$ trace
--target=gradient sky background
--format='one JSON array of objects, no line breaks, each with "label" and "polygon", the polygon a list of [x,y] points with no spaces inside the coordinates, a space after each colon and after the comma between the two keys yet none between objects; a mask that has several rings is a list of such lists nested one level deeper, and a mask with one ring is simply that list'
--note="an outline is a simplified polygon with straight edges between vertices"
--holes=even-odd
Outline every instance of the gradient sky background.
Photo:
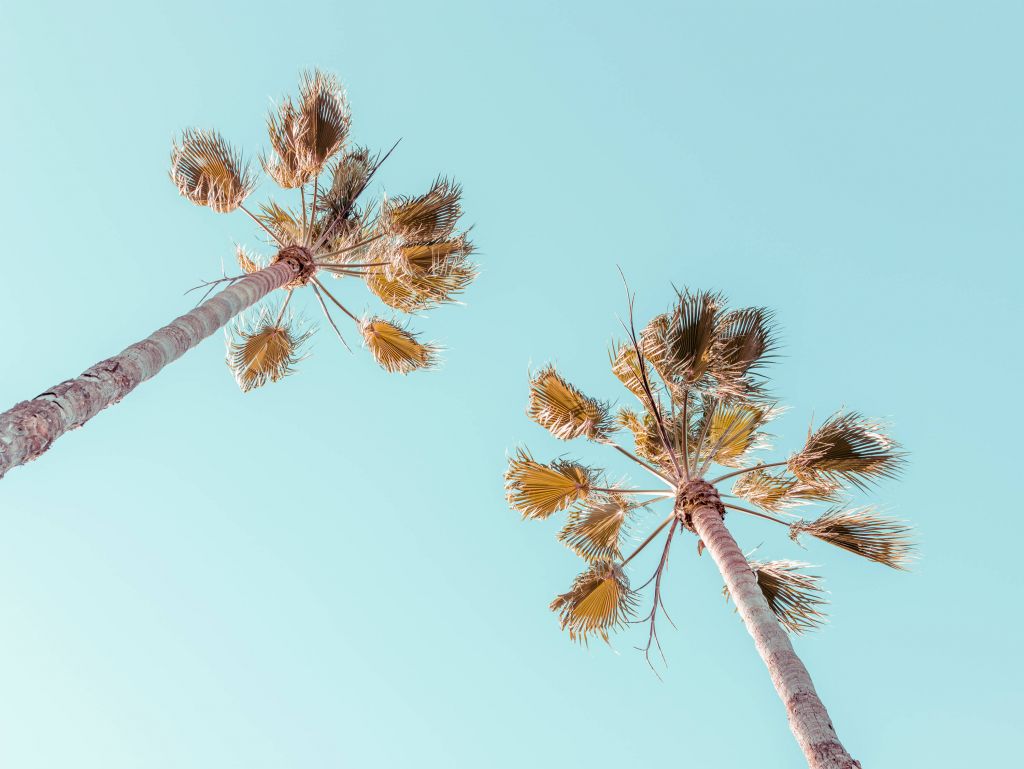
[{"label": "gradient sky background", "polygon": [[[0,8],[0,147],[4,333],[0,407],[33,395],[132,343],[193,305],[183,291],[231,264],[234,241],[260,243],[243,215],[220,216],[182,200],[166,177],[170,138],[183,126],[217,127],[251,155],[265,146],[264,118],[271,99],[294,91],[300,69],[316,65],[339,73],[350,91],[354,139],[380,149],[403,137],[373,194],[422,191],[439,171],[463,181],[483,272],[465,300],[416,323],[450,349],[440,372],[387,376],[362,349],[348,355],[324,328],[295,377],[243,397],[234,386],[218,335],[0,485],[0,766],[12,769],[268,769],[282,767],[793,767],[802,763],[774,690],[707,557],[696,559],[691,537],[675,549],[665,597],[679,630],[662,623],[668,666],[659,682],[635,650],[641,627],[585,650],[562,636],[546,603],[569,585],[580,564],[553,539],[560,522],[522,524],[502,499],[506,452],[526,441],[540,459],[567,453],[625,474],[629,468],[599,446],[559,444],[524,417],[527,369],[551,360],[590,394],[628,400],[606,369],[606,347],[626,306],[616,265],[622,265],[644,320],[668,305],[672,284],[725,290],[736,303],[776,307],[786,353],[774,370],[777,393],[792,408],[777,426],[779,452],[798,447],[808,423],[844,405],[888,419],[913,456],[904,480],[879,487],[872,499],[918,524],[924,559],[904,575],[819,544],[802,551],[772,524],[730,517],[742,546],[768,558],[797,557],[821,566],[834,603],[828,628],[795,641],[849,749],[866,767],[1002,765],[1019,725],[1021,522],[1014,478],[1020,432],[1019,295],[1024,159],[1019,3],[715,3],[614,4],[576,3],[181,3],[4,3]],[[376,307],[360,285],[340,288],[359,309]],[[631,575],[641,583],[654,563],[642,557]]]}]

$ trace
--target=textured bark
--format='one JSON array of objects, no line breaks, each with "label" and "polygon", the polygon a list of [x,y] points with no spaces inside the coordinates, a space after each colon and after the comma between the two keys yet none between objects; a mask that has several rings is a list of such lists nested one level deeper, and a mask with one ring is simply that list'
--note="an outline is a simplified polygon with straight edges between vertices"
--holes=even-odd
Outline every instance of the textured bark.
[{"label": "textured bark", "polygon": [[68,380],[30,400],[21,402],[0,416],[0,478],[13,467],[29,462],[46,452],[57,438],[67,431],[81,426],[103,409],[119,401],[135,388],[227,323],[233,317],[258,301],[272,291],[285,285],[303,270],[303,266],[297,259],[283,258],[267,268],[243,278],[189,312],[113,357],[96,364],[74,379]]},{"label": "textured bark", "polygon": [[811,769],[853,769],[861,767],[847,752],[839,741],[825,708],[816,692],[807,670],[796,654],[788,636],[776,619],[757,583],[756,577],[723,520],[724,510],[715,488],[701,481],[694,481],[679,497],[676,504],[682,508],[686,521],[700,537],[719,569],[742,619],[767,667],[774,685],[785,706],[791,729]]}]

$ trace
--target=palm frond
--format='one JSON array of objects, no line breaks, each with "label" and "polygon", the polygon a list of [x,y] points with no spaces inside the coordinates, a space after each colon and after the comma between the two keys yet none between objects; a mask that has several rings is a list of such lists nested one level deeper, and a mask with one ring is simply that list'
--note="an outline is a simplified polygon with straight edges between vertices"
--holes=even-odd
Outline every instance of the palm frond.
[{"label": "palm frond", "polygon": [[267,119],[268,136],[271,146],[271,156],[261,156],[260,161],[263,168],[282,188],[290,189],[299,187],[310,179],[310,169],[305,159],[302,147],[303,137],[308,131],[307,120],[290,99],[284,99],[275,111],[271,111]]},{"label": "palm frond", "polygon": [[557,460],[549,465],[536,462],[527,451],[520,449],[509,461],[509,467],[505,475],[505,486],[507,499],[511,507],[521,513],[524,518],[544,519],[578,501],[586,499],[590,492],[596,473],[589,468],[571,461]]},{"label": "palm frond", "polygon": [[218,132],[188,129],[183,132],[180,142],[175,141],[172,146],[171,159],[171,177],[181,194],[196,204],[211,207],[214,211],[225,213],[235,210],[255,188],[255,178],[240,152],[233,150]]},{"label": "palm frond", "polygon": [[415,370],[431,368],[436,365],[439,348],[435,345],[429,343],[425,344],[418,341],[416,335],[403,326],[376,317],[363,321],[359,326],[366,345],[378,363],[388,372],[407,374]]},{"label": "palm frond", "polygon": [[872,481],[897,477],[903,466],[906,455],[899,450],[899,445],[885,434],[883,425],[879,422],[868,419],[855,412],[834,414],[815,431],[810,432],[804,448],[790,459],[789,468],[796,476],[812,483],[823,478],[837,482],[847,481],[862,489]]},{"label": "palm frond", "polygon": [[738,397],[749,397],[761,394],[761,384],[751,379],[750,374],[762,366],[777,344],[771,326],[773,315],[771,311],[760,306],[727,312],[722,318],[716,333],[717,339],[716,352],[713,357],[712,372],[717,381],[720,394]]},{"label": "palm frond", "polygon": [[[646,410],[641,414],[627,407],[622,407],[616,412],[615,421],[617,425],[630,431],[633,436],[635,453],[643,459],[661,466],[671,473],[672,469],[671,460],[667,451],[655,418]],[[671,446],[677,458],[682,458],[682,414],[678,413],[673,416],[663,417]],[[694,449],[695,442],[691,440],[688,447],[691,453]]]},{"label": "palm frond", "polygon": [[807,534],[870,560],[901,570],[907,570],[914,557],[915,545],[911,537],[912,528],[901,521],[877,515],[872,508],[845,509],[833,508],[813,521],[795,523],[790,528],[791,537],[797,542],[800,534]]},{"label": "palm frond", "polygon": [[[707,399],[693,429],[696,435],[705,434],[705,457],[709,456],[720,465],[731,467],[742,467],[747,461],[751,453],[767,446],[766,437],[758,430],[767,422],[776,416],[778,412],[770,407],[741,402],[718,403],[711,407],[711,399]],[[709,423],[707,414],[711,414]]]},{"label": "palm frond", "polygon": [[550,364],[541,370],[531,379],[529,403],[527,414],[534,421],[551,432],[555,437],[566,440],[584,436],[592,440],[600,441],[607,438],[613,426],[607,404],[587,396],[561,377]]},{"label": "palm frond", "polygon": [[656,383],[651,369],[646,360],[639,356],[633,345],[629,343],[613,343],[612,347],[609,352],[609,357],[613,374],[621,381],[626,388],[643,401],[646,402],[646,395],[644,387],[644,375],[646,374],[648,384],[654,389]]},{"label": "palm frond", "polygon": [[424,275],[406,274],[390,278],[386,270],[374,270],[365,276],[366,285],[383,303],[406,314],[424,311],[454,300],[475,278],[477,273],[475,267],[465,263],[437,273]]},{"label": "palm frond", "polygon": [[236,245],[236,255],[240,268],[247,274],[251,274],[257,272],[263,268],[260,263],[261,260],[255,254],[251,254],[244,246]]},{"label": "palm frond", "polygon": [[603,560],[621,560],[620,542],[627,534],[627,524],[635,504],[624,494],[600,493],[582,501],[579,507],[571,510],[565,525],[556,538],[578,555],[588,561]]},{"label": "palm frond", "polygon": [[717,330],[719,326],[723,299],[721,295],[709,292],[692,293],[685,291],[677,294],[677,301],[668,313],[656,317],[644,330],[641,335],[644,352],[667,384],[690,388],[699,388],[709,383],[709,371],[712,364]]},{"label": "palm frond", "polygon": [[637,601],[634,593],[630,590],[628,580],[620,567],[608,560],[598,560],[575,579],[569,591],[556,597],[550,605],[552,611],[558,612],[561,628],[568,631],[571,640],[586,643],[591,635],[597,635],[607,642],[609,630],[623,626],[635,612]]},{"label": "palm frond", "polygon": [[265,305],[255,315],[241,316],[226,334],[228,343],[227,362],[241,390],[246,392],[271,382],[275,382],[292,373],[294,365],[300,360],[300,349],[313,333],[313,328],[299,330],[296,321],[290,317],[275,321]]},{"label": "palm frond", "polygon": [[838,486],[823,479],[819,482],[810,483],[782,474],[773,474],[763,470],[753,470],[740,476],[733,485],[732,492],[735,496],[742,498],[769,512],[782,512],[795,506],[809,502],[836,502],[839,490]]},{"label": "palm frond", "polygon": [[318,208],[327,213],[327,218],[332,221],[339,217],[349,218],[355,210],[357,200],[364,190],[376,166],[376,158],[372,158],[366,148],[355,147],[342,153],[331,166],[331,185],[323,190],[318,201]]},{"label": "palm frond", "polygon": [[436,180],[427,193],[414,197],[397,197],[384,203],[381,212],[381,225],[388,232],[401,237],[405,243],[427,243],[449,239],[462,213],[461,202],[461,186],[443,177]]},{"label": "palm frond", "polygon": [[317,70],[302,73],[300,78],[298,108],[304,130],[299,135],[298,148],[305,173],[310,177],[320,172],[326,162],[341,149],[347,137],[350,124],[350,114],[343,88],[336,77]]},{"label": "palm frond", "polygon": [[[828,603],[823,597],[824,591],[821,586],[821,578],[815,575],[800,574],[797,569],[807,568],[809,564],[787,560],[764,562],[750,560],[749,565],[754,572],[759,586],[772,611],[780,623],[789,631],[797,634],[816,629],[824,624],[827,618],[821,608]],[[727,585],[722,591],[728,600],[730,594]]]},{"label": "palm frond", "polygon": [[257,216],[258,220],[263,223],[278,241],[286,246],[302,243],[303,237],[303,228],[301,214],[280,205],[271,199],[259,204],[260,212]]}]

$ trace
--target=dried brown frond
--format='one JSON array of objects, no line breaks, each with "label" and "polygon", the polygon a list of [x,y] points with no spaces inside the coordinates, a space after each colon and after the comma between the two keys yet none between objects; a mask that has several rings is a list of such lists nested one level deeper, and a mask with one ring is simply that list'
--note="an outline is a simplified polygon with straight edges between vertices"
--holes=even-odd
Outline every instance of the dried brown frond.
[{"label": "dried brown frond", "polygon": [[804,503],[816,501],[823,502],[836,502],[839,489],[836,485],[823,480],[819,483],[813,484],[782,474],[773,474],[763,470],[755,470],[743,474],[737,479],[732,488],[732,494],[748,501],[769,512],[779,512]]},{"label": "dried brown frond", "polygon": [[789,468],[797,477],[812,483],[824,479],[836,482],[848,481],[859,488],[865,488],[870,482],[898,476],[905,461],[905,454],[899,450],[899,445],[885,434],[883,425],[879,422],[868,419],[855,412],[834,414],[815,431],[810,432],[807,442],[801,452],[790,459]]},{"label": "dried brown frond", "polygon": [[285,246],[303,243],[303,231],[301,214],[280,205],[271,199],[264,203],[260,203],[260,212],[257,217],[273,234],[278,241]]},{"label": "dried brown frond", "polygon": [[400,197],[384,202],[381,213],[381,225],[386,232],[399,236],[407,243],[428,243],[450,239],[461,213],[461,186],[443,177],[437,179],[427,193],[414,197]]},{"label": "dried brown frond", "polygon": [[767,308],[753,307],[729,312],[723,316],[716,332],[717,339],[716,350],[713,357],[712,372],[717,381],[720,394],[736,397],[753,397],[761,394],[761,385],[749,376],[757,370],[776,347],[776,343],[771,325],[773,314]]},{"label": "dried brown frond", "polygon": [[350,124],[350,115],[344,91],[336,77],[317,70],[302,73],[300,78],[298,108],[304,130],[299,135],[298,148],[305,173],[309,178],[320,172],[326,162],[341,149],[347,137]]},{"label": "dried brown frond", "polygon": [[254,189],[255,179],[248,164],[243,160],[241,153],[231,148],[218,132],[188,129],[183,132],[180,142],[173,142],[171,156],[171,177],[181,194],[196,204],[210,207],[217,212],[224,213],[235,210]]},{"label": "dried brown frond", "polygon": [[233,330],[227,333],[228,346],[227,363],[244,393],[270,382],[276,382],[291,373],[295,364],[300,360],[299,350],[312,334],[312,329],[298,330],[296,321],[290,317],[275,322],[269,309],[264,306],[256,315],[249,318],[241,317],[237,320]]},{"label": "dried brown frond", "polygon": [[[777,415],[777,411],[769,407],[743,402],[719,402],[713,406],[708,398],[693,429],[696,436],[705,435],[702,457],[711,456],[714,461],[723,466],[734,467],[744,466],[751,453],[766,446],[766,437],[758,431],[764,424]],[[709,423],[707,416],[709,410],[711,415]]]},{"label": "dried brown frond", "polygon": [[244,246],[236,245],[236,255],[240,268],[247,274],[251,274],[259,271],[262,267],[259,258],[254,254],[250,254]]},{"label": "dried brown frond", "polygon": [[571,640],[586,643],[591,635],[598,635],[607,642],[609,630],[623,626],[635,612],[637,599],[630,589],[627,578],[620,567],[608,560],[600,560],[591,564],[590,568],[575,579],[569,591],[556,597],[550,605],[552,611],[558,612],[561,628],[568,631]]},{"label": "dried brown frond", "polygon": [[534,421],[551,432],[555,437],[565,440],[581,437],[599,441],[606,439],[613,428],[608,405],[585,395],[559,375],[553,366],[548,365],[531,378],[529,403],[527,414]]},{"label": "dried brown frond", "polygon": [[797,541],[800,534],[807,534],[870,560],[901,570],[907,570],[914,557],[915,545],[911,537],[913,529],[904,522],[878,515],[870,508],[863,508],[846,510],[835,508],[828,511],[814,521],[794,523],[790,530],[792,538]]},{"label": "dried brown frond", "polygon": [[417,340],[416,335],[403,326],[376,317],[363,321],[359,326],[367,347],[381,366],[389,372],[406,374],[419,369],[427,369],[436,365],[439,348],[432,344],[423,344]]},{"label": "dried brown frond", "polygon": [[290,99],[284,99],[275,114],[272,110],[267,119],[267,129],[273,155],[260,157],[260,162],[265,171],[282,187],[287,189],[296,188],[309,181],[309,167],[304,161],[303,152],[301,148],[303,136],[308,130],[303,116]]},{"label": "dried brown frond", "polygon": [[[821,608],[828,603],[823,597],[824,591],[820,584],[821,578],[815,575],[800,574],[797,569],[808,568],[809,564],[786,560],[764,562],[750,561],[749,565],[754,572],[759,586],[771,609],[780,623],[790,632],[799,634],[822,626],[827,618]],[[723,587],[723,593],[727,599],[731,596],[727,587]]]},{"label": "dried brown frond", "polygon": [[626,494],[599,493],[582,501],[579,507],[570,511],[566,524],[558,535],[558,539],[575,553],[588,561],[603,560],[621,560],[620,542],[626,534],[626,524],[635,505]]},{"label": "dried brown frond", "polygon": [[613,374],[635,395],[646,403],[647,399],[644,388],[644,372],[646,375],[648,384],[654,389],[656,385],[653,372],[645,359],[641,360],[632,344],[615,342],[609,352],[609,356]]},{"label": "dried brown frond", "polygon": [[353,216],[358,198],[365,189],[376,166],[377,160],[371,157],[367,148],[356,147],[343,153],[331,166],[331,185],[322,191],[318,203],[318,208],[327,214],[327,220],[334,221],[339,218],[347,219]]},{"label": "dried brown frond", "polygon": [[701,388],[711,385],[709,371],[714,360],[716,332],[719,326],[723,299],[721,295],[708,292],[691,293],[686,291],[677,294],[677,301],[667,314],[656,316],[641,333],[642,350],[669,386],[688,388]]},{"label": "dried brown frond", "polygon": [[558,460],[549,465],[536,462],[526,450],[520,449],[509,461],[509,467],[505,475],[506,496],[511,507],[522,514],[524,518],[544,519],[576,502],[587,498],[596,476],[594,471],[575,462]]}]

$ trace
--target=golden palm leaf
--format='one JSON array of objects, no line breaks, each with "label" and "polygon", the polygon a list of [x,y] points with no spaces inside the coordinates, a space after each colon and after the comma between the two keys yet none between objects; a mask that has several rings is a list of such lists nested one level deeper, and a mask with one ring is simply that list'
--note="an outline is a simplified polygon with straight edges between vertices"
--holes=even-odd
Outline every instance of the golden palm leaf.
[{"label": "golden palm leaf", "polygon": [[[792,633],[799,634],[822,626],[827,618],[821,608],[828,603],[823,597],[824,591],[821,586],[821,578],[814,575],[801,574],[796,570],[808,567],[809,564],[786,560],[764,562],[750,561],[749,565],[754,572],[761,591],[780,624]],[[730,594],[727,585],[722,591],[728,600]]]},{"label": "golden palm leaf", "polygon": [[791,528],[791,537],[797,542],[800,534],[807,534],[870,560],[901,570],[906,570],[914,557],[915,545],[911,538],[912,528],[903,522],[878,515],[870,508],[863,508],[846,510],[835,508],[828,511],[814,521],[795,523]]},{"label": "golden palm leaf", "polygon": [[272,110],[267,119],[267,129],[272,151],[272,156],[261,156],[260,161],[265,171],[282,187],[288,189],[297,188],[309,180],[310,173],[308,165],[304,161],[303,153],[301,149],[302,137],[308,130],[303,116],[290,99],[284,99],[275,114]]},{"label": "golden palm leaf", "polygon": [[344,91],[336,77],[318,70],[302,73],[300,78],[298,108],[303,129],[298,135],[297,150],[305,173],[309,178],[320,172],[326,162],[341,149],[347,137],[350,124],[350,115]]},{"label": "golden palm leaf", "polygon": [[242,316],[236,323],[233,336],[229,331],[227,362],[243,392],[247,392],[270,382],[276,382],[291,373],[295,364],[300,360],[299,350],[312,334],[312,329],[297,332],[295,320],[288,318],[274,321],[268,308],[264,307],[251,319]]},{"label": "golden palm leaf", "polygon": [[395,309],[408,313],[420,312],[454,300],[476,277],[476,269],[470,265],[464,264],[446,271],[431,275],[421,275],[407,274],[391,279],[385,270],[375,270],[365,276],[366,285],[382,302]]},{"label": "golden palm leaf", "polygon": [[181,194],[196,204],[211,207],[214,211],[225,213],[235,210],[255,188],[255,178],[239,152],[231,148],[218,132],[189,129],[183,132],[180,142],[173,142],[171,156],[171,177]]},{"label": "golden palm leaf", "polygon": [[654,390],[655,383],[651,369],[646,360],[642,360],[631,343],[613,343],[609,356],[613,373],[623,384],[626,388],[643,401],[647,400],[644,385],[644,375],[646,374],[648,385]]},{"label": "golden palm leaf", "polygon": [[240,268],[247,274],[251,274],[257,272],[262,268],[257,258],[254,254],[250,254],[244,246],[236,245],[236,255]]},{"label": "golden palm leaf", "polygon": [[609,406],[585,395],[559,375],[552,365],[543,368],[531,379],[528,416],[559,439],[567,440],[583,436],[599,441],[607,438],[613,426],[609,413]]},{"label": "golden palm leaf", "polygon": [[641,334],[645,354],[667,383],[691,388],[702,387],[709,383],[708,373],[712,364],[717,330],[719,326],[723,299],[720,295],[707,292],[692,293],[686,291],[677,294],[677,302],[667,314],[660,315],[651,321]]},{"label": "golden palm leaf", "polygon": [[804,448],[790,459],[789,468],[796,476],[812,483],[824,479],[836,482],[846,481],[864,489],[870,482],[898,476],[906,457],[899,449],[899,445],[885,434],[883,425],[854,412],[835,414],[824,422],[816,431],[810,432]]},{"label": "golden palm leaf", "polygon": [[549,465],[536,462],[526,451],[521,449],[509,461],[509,467],[505,475],[506,496],[511,507],[521,513],[524,518],[544,519],[580,500],[586,499],[590,492],[595,476],[594,471],[575,462],[558,460]]},{"label": "golden palm leaf", "polygon": [[718,381],[718,388],[721,393],[741,397],[760,395],[761,387],[747,375],[760,367],[777,345],[771,327],[772,313],[767,308],[753,307],[729,312],[723,316],[716,332],[717,342],[712,367],[712,373]]},{"label": "golden palm leaf", "polygon": [[423,344],[417,340],[416,335],[403,326],[376,317],[363,321],[359,326],[366,345],[378,363],[388,372],[407,374],[415,370],[431,368],[436,365],[439,348],[432,344]]},{"label": "golden palm leaf", "polygon": [[588,561],[602,560],[621,560],[620,542],[627,534],[627,523],[631,512],[635,506],[626,495],[600,493],[581,502],[580,507],[570,511],[566,524],[557,536],[559,540],[578,555]]},{"label": "golden palm leaf", "polygon": [[[635,453],[642,458],[665,468],[668,472],[672,472],[672,464],[656,420],[646,409],[642,415],[626,407],[622,407],[616,412],[615,423],[619,426],[629,430],[633,436]],[[663,416],[670,445],[677,459],[682,461],[682,414],[678,412],[674,415]],[[692,455],[696,445],[696,438],[691,438],[688,447]]]},{"label": "golden palm leaf", "polygon": [[627,578],[619,566],[607,560],[599,560],[590,565],[589,569],[575,579],[569,591],[556,597],[550,605],[551,610],[559,613],[559,621],[563,630],[568,630],[571,640],[586,643],[591,635],[596,634],[608,642],[608,630],[623,626],[635,612],[636,598],[630,589]]},{"label": "golden palm leaf", "polygon": [[301,215],[290,209],[283,207],[271,199],[264,203],[260,203],[260,212],[257,217],[273,234],[278,241],[286,246],[303,243],[303,227]]},{"label": "golden palm leaf", "polygon": [[812,501],[833,502],[837,500],[838,487],[824,480],[820,483],[812,484],[780,474],[771,474],[764,470],[755,470],[743,474],[737,479],[732,488],[732,493],[736,496],[744,499],[769,512],[781,512],[792,507]]},{"label": "golden palm leaf", "polygon": [[[777,414],[769,407],[740,402],[718,402],[711,406],[712,401],[707,400],[693,430],[696,435],[705,434],[703,457],[711,456],[718,464],[730,467],[742,467],[751,453],[766,446],[765,436],[758,429]],[[711,415],[708,423],[708,410]]]},{"label": "golden palm leaf", "polygon": [[414,197],[401,196],[385,202],[381,214],[381,223],[385,230],[402,238],[405,242],[424,243],[446,240],[452,235],[457,221],[462,214],[461,201],[462,190],[459,185],[443,177],[437,179],[427,193]]}]

